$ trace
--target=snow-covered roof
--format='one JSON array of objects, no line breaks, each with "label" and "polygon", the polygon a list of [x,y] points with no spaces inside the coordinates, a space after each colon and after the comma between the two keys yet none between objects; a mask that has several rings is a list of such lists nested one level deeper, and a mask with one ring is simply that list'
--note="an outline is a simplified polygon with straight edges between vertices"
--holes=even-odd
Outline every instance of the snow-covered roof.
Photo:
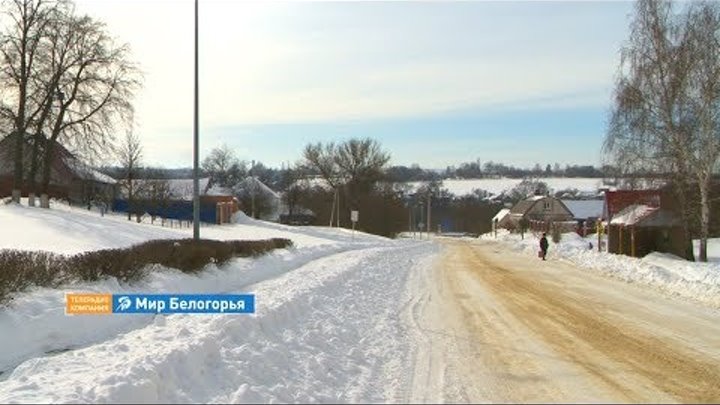
[{"label": "snow-covered roof", "polygon": [[207,190],[204,195],[211,196],[230,196],[234,195],[233,191],[231,189],[217,185],[214,185]]},{"label": "snow-covered roof", "polygon": [[602,217],[604,202],[603,200],[567,200],[563,199],[562,202],[571,212],[576,219],[598,218]]},{"label": "snow-covered roof", "polygon": [[[168,185],[168,190],[172,199],[192,201],[194,192],[193,183],[193,179],[138,179],[133,181],[133,185],[137,187],[147,183],[162,182],[166,182]],[[200,195],[206,195],[210,178],[200,178],[199,183]],[[121,187],[121,196],[127,197],[127,189]]]},{"label": "snow-covered roof", "polygon": [[256,192],[270,196],[271,198],[279,200],[280,196],[266,185],[255,177],[248,176],[239,183],[235,188],[238,190],[248,190],[249,188],[254,186]]},{"label": "snow-covered roof", "polygon": [[647,190],[625,190],[609,191],[605,193],[605,205],[603,215],[604,218],[610,217],[614,217],[627,207],[633,205],[644,205],[650,207],[660,207],[661,203],[661,190]]},{"label": "snow-covered roof", "polygon": [[115,184],[118,182],[114,178],[98,171],[74,158],[67,158],[63,159],[65,163],[72,171],[75,175],[84,180],[89,180],[101,183],[110,184]]},{"label": "snow-covered roof", "polygon": [[[192,200],[194,194],[193,179],[167,179],[170,193],[174,198],[185,200]],[[199,183],[200,194],[203,196],[208,188],[210,177],[200,178]]]},{"label": "snow-covered roof", "polygon": [[506,208],[502,208],[493,218],[493,221],[500,221],[506,216],[510,213],[510,209]]},{"label": "snow-covered roof", "polygon": [[611,225],[634,225],[658,209],[647,205],[639,204],[633,204],[618,212],[611,220]]}]

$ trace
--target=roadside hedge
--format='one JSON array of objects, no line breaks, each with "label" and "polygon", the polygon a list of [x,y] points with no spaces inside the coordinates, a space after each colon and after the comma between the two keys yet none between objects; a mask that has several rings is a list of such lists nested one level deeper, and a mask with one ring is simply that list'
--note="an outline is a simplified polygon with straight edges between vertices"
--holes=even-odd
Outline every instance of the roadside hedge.
[{"label": "roadside hedge", "polygon": [[13,293],[22,291],[32,286],[38,286],[55,288],[67,283],[77,281],[95,281],[107,277],[114,277],[123,282],[135,282],[140,280],[156,265],[178,269],[186,273],[198,273],[209,264],[214,263],[219,266],[236,257],[258,256],[273,250],[290,247],[292,243],[289,239],[274,238],[266,240],[243,240],[223,241],[204,239],[197,241],[190,239],[166,240],[154,240],[120,249],[107,249],[85,252],[70,256],[43,251],[26,251],[10,249],[0,250],[0,304],[6,302]]}]

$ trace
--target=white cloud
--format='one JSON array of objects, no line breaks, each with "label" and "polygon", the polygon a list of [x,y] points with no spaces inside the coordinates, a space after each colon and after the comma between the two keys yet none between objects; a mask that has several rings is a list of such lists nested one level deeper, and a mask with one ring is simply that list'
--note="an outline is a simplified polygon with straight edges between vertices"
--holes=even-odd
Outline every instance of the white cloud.
[{"label": "white cloud", "polygon": [[[200,1],[201,125],[205,128],[236,125],[420,116],[461,109],[539,107],[573,105],[605,106],[616,63],[616,52],[626,21],[611,3],[584,6],[573,3],[427,3],[296,3],[273,1]],[[155,153],[172,141],[171,132],[192,131],[193,48],[193,2],[188,0],[153,0],[147,1],[81,0],[78,7],[106,22],[114,35],[130,43],[145,73],[145,87],[138,95],[136,104],[139,133],[157,138],[146,147]],[[598,16],[605,6],[613,10]]]}]

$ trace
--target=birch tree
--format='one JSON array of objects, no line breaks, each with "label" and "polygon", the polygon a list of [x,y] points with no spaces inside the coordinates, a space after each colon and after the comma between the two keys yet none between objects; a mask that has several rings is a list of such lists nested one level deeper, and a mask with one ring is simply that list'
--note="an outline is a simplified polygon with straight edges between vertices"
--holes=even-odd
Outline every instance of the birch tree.
[{"label": "birch tree", "polygon": [[[663,174],[672,184],[683,215],[683,224],[687,258],[693,259],[692,238],[693,224],[699,223],[701,245],[699,258],[705,262],[708,227],[710,216],[708,193],[713,172],[717,167],[720,154],[718,143],[718,89],[720,77],[718,70],[718,33],[720,29],[717,4],[703,2],[692,3],[682,12],[678,12],[671,1],[638,0],[628,42],[621,50],[621,59],[615,91],[615,99],[604,149],[618,166],[634,172]],[[694,200],[699,200],[699,219]]]},{"label": "birch tree", "polygon": [[720,8],[717,3],[693,3],[688,14],[689,45],[692,49],[692,68],[690,72],[690,109],[693,115],[692,141],[689,145],[692,173],[697,184],[700,204],[699,221],[699,234],[700,238],[699,261],[707,262],[707,244],[710,220],[710,189],[713,174],[717,169],[720,158]]}]

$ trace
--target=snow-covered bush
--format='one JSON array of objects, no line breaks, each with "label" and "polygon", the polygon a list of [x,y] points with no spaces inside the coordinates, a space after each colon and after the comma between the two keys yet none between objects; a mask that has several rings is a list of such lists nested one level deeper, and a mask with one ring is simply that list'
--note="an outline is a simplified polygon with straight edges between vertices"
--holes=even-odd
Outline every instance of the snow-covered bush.
[{"label": "snow-covered bush", "polygon": [[238,240],[234,241],[202,240],[196,242],[192,239],[150,241],[123,249],[108,249],[85,252],[72,256],[67,256],[39,251],[0,250],[0,303],[6,300],[12,293],[24,290],[31,286],[55,287],[71,281],[94,281],[108,277],[113,277],[122,282],[134,282],[143,278],[153,265],[159,265],[189,273],[199,272],[211,263],[221,265],[235,257],[257,256],[272,250],[291,246],[292,242],[288,239],[274,238],[266,240]]},{"label": "snow-covered bush", "polygon": [[33,285],[48,286],[56,286],[66,280],[68,264],[65,256],[53,253],[40,251],[9,250],[0,250],[0,303],[4,301],[12,292],[21,291]]}]

